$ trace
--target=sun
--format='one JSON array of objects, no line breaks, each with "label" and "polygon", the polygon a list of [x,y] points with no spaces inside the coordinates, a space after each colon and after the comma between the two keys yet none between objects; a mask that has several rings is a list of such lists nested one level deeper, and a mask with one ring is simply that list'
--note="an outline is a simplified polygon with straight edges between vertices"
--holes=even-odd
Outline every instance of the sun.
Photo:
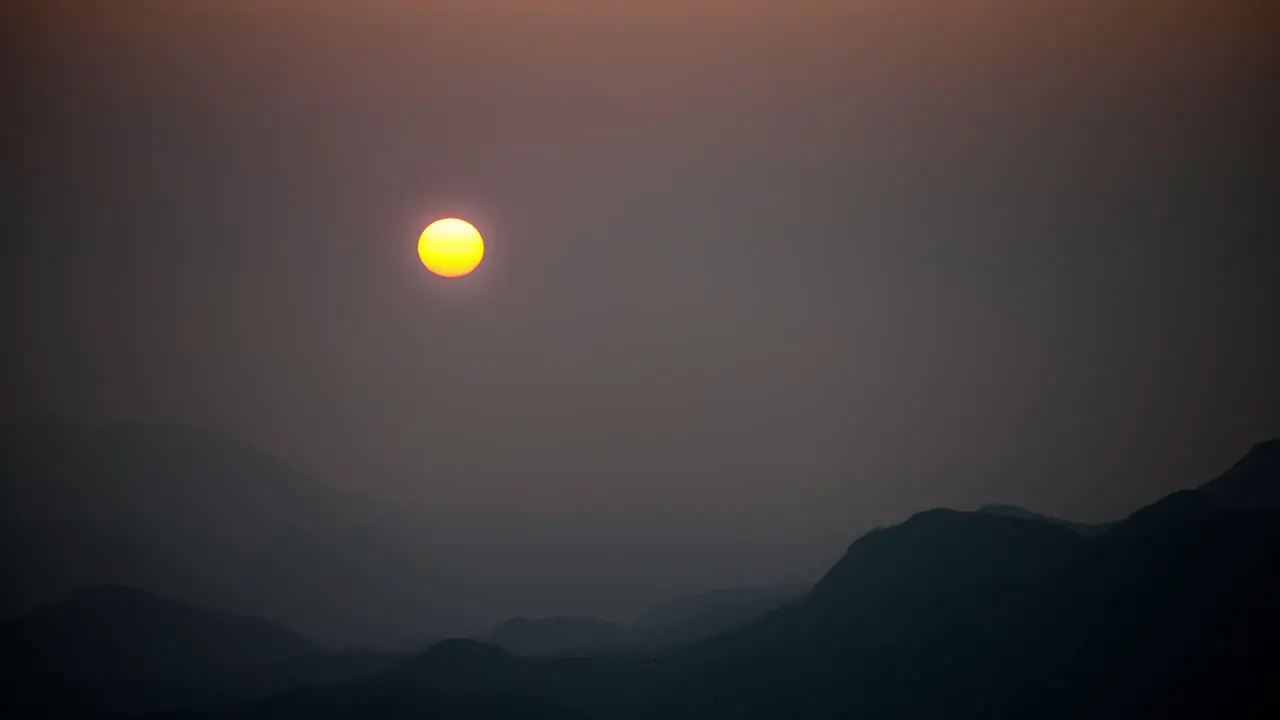
[{"label": "sun", "polygon": [[455,218],[445,218],[432,223],[425,228],[418,241],[419,256],[428,270],[442,277],[453,278],[470,274],[480,263],[484,254],[484,245],[482,237],[475,227],[466,221]]}]

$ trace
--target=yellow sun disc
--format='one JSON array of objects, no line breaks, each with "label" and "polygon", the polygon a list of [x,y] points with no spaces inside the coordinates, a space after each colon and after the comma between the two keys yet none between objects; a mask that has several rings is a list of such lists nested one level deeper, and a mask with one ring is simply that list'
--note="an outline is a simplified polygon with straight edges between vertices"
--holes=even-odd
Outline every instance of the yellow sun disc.
[{"label": "yellow sun disc", "polygon": [[474,226],[463,220],[455,218],[446,218],[431,223],[422,233],[418,242],[419,256],[428,270],[440,276],[452,278],[470,274],[480,263],[484,254],[484,244],[481,236]]}]

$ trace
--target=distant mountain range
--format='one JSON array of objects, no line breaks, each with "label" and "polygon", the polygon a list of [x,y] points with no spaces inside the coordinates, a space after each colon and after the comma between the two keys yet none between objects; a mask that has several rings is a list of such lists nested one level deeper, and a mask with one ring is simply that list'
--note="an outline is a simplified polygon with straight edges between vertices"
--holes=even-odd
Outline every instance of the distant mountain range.
[{"label": "distant mountain range", "polygon": [[[0,658],[21,672],[7,675],[0,697],[12,707],[83,714],[156,709],[155,718],[643,718],[918,717],[987,718],[1280,717],[1274,678],[1280,676],[1280,550],[1280,441],[1258,444],[1226,473],[1198,489],[1175,493],[1100,531],[1000,506],[976,512],[931,509],[858,538],[814,588],[713,594],[663,604],[626,629],[583,618],[508,622],[494,630],[495,639],[562,643],[573,635],[581,653],[510,652],[490,643],[451,639],[399,660],[373,656],[347,664],[274,623],[209,611],[120,587],[98,588],[36,611],[0,628]],[[776,604],[697,639],[610,652],[590,649],[600,640],[680,626],[719,608],[759,608],[756,601]]]},{"label": "distant mountain range", "polygon": [[237,439],[186,426],[122,424],[99,427],[70,421],[46,421],[0,427],[0,619],[15,617],[39,605],[64,598],[79,589],[100,584],[121,584],[239,613],[275,619],[322,641],[340,645],[386,644],[427,636],[437,626],[446,580],[433,566],[421,519],[371,498],[330,488]]},{"label": "distant mountain range", "polygon": [[[493,646],[464,640],[444,642],[375,679],[328,691],[297,691],[272,700],[188,717],[347,717],[342,709],[357,703],[373,717],[405,717],[425,703],[472,703],[483,697],[535,703],[547,717],[643,718],[912,717],[989,718],[1274,717],[1280,709],[1273,685],[1280,663],[1271,651],[1280,638],[1280,515],[1267,488],[1280,484],[1273,443],[1263,443],[1220,479],[1142,508],[1101,535],[1083,534],[1052,520],[1001,513],[930,510],[861,537],[808,594],[729,631],[683,647],[632,655],[558,659],[518,657]],[[508,709],[474,717],[521,717],[521,709]]]}]

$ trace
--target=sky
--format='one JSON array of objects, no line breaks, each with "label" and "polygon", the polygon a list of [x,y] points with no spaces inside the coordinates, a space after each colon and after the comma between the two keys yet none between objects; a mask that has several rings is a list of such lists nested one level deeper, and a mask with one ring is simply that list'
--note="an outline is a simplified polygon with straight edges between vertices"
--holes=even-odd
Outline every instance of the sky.
[{"label": "sky", "polygon": [[[105,2],[9,2],[1,12],[0,312],[6,335],[0,362],[0,421],[57,413],[92,419],[181,422],[232,432],[324,480],[422,509],[456,557],[528,585],[530,608],[620,613],[639,588],[679,590],[816,579],[861,532],[929,507],[1008,502],[1083,521],[1113,520],[1167,492],[1207,481],[1257,441],[1280,434],[1280,254],[1274,95],[1277,10],[1265,1],[968,0],[542,2],[133,1]],[[486,236],[486,260],[470,277],[443,281],[424,270],[414,248],[422,227],[442,216],[466,217]]]}]

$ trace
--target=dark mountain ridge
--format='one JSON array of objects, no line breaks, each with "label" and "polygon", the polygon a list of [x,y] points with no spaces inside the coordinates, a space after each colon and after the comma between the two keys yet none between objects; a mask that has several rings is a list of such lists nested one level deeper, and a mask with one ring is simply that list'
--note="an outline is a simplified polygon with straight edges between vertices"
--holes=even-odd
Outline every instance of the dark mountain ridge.
[{"label": "dark mountain ridge", "polygon": [[340,682],[372,675],[392,662],[391,657],[368,654],[331,654],[289,630],[266,620],[202,608],[123,586],[100,586],[82,591],[61,602],[45,606],[20,619],[0,625],[0,649],[8,669],[0,695],[0,704],[22,712],[87,711],[136,712],[263,696],[306,682]]},{"label": "dark mountain ridge", "polygon": [[1258,443],[1251,448],[1249,452],[1224,473],[1200,488],[1203,493],[1222,506],[1239,509],[1280,509],[1280,483],[1276,479],[1280,474],[1280,438]]}]

